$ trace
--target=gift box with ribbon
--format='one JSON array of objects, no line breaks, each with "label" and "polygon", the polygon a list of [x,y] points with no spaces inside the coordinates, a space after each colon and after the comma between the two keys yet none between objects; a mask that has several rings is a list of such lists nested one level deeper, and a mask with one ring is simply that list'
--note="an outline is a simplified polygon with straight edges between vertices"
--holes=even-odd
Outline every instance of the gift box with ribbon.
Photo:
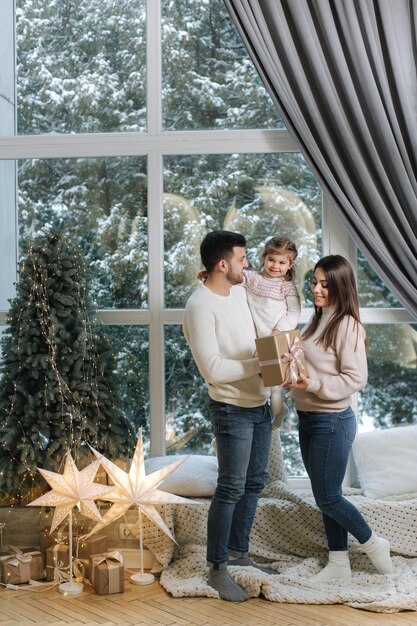
[{"label": "gift box with ribbon", "polygon": [[119,551],[113,551],[108,553],[91,555],[89,558],[90,580],[92,586],[98,595],[105,595],[117,593],[122,593],[124,590],[124,570],[123,557]]},{"label": "gift box with ribbon", "polygon": [[69,546],[66,544],[58,544],[58,543],[51,546],[46,549],[46,581],[65,581],[69,579]]},{"label": "gift box with ribbon", "polygon": [[264,386],[278,386],[297,382],[300,372],[308,376],[305,362],[304,351],[302,345],[300,332],[297,330],[291,330],[256,339],[257,352]]},{"label": "gift box with ribbon", "polygon": [[0,553],[0,579],[2,583],[9,584],[21,584],[29,582],[29,580],[42,580],[45,576],[44,560],[41,552],[34,547],[21,549],[13,546],[7,546],[5,552]]},{"label": "gift box with ribbon", "polygon": [[[69,533],[68,528],[59,528],[50,533],[49,529],[43,528],[40,534],[40,549],[43,554],[46,555],[46,551],[48,547],[54,546],[58,544],[69,544]],[[81,530],[78,526],[73,526],[73,530],[72,534],[73,540],[73,546],[75,546],[77,541],[81,534]]]},{"label": "gift box with ribbon", "polygon": [[103,535],[94,535],[88,538],[82,537],[77,540],[76,547],[75,555],[77,559],[84,560],[88,560],[89,556],[95,554],[99,554],[107,552],[108,548],[108,540],[106,535],[102,534]]},{"label": "gift box with ribbon", "polygon": [[89,556],[95,554],[101,554],[107,552],[108,548],[108,539],[106,535],[95,535],[87,538],[82,536],[76,541],[74,564],[74,575],[79,582],[86,578],[90,579],[90,567]]}]

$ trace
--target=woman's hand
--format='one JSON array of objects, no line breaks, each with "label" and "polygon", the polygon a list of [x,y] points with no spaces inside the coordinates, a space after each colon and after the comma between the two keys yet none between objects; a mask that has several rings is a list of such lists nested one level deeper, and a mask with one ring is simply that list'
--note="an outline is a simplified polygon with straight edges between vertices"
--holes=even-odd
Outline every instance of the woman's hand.
[{"label": "woman's hand", "polygon": [[304,374],[300,373],[296,384],[288,384],[284,386],[286,387],[300,389],[301,389],[305,390],[309,384],[309,380]]}]

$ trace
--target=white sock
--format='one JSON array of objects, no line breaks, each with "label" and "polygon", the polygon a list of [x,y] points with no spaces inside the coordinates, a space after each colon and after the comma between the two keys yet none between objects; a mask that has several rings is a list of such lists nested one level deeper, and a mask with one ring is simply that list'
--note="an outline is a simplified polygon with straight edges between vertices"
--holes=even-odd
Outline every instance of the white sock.
[{"label": "white sock", "polygon": [[389,574],[393,572],[393,565],[390,554],[390,544],[388,540],[378,536],[373,532],[370,539],[362,545],[361,543],[361,547],[367,555],[377,570],[381,574]]},{"label": "white sock", "polygon": [[348,551],[329,551],[329,555],[328,564],[316,575],[310,579],[310,581],[320,583],[332,581],[335,579],[346,579],[351,577],[351,571]]}]

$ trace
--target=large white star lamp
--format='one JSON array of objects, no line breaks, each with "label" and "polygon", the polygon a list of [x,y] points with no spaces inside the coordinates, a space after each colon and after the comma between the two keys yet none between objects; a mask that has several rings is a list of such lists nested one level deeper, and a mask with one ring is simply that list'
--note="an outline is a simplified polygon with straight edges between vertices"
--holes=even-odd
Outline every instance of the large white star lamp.
[{"label": "large white star lamp", "polygon": [[69,515],[69,581],[60,584],[59,591],[65,594],[77,594],[83,592],[83,584],[73,581],[72,532],[72,510],[76,505],[81,513],[99,523],[103,519],[94,501],[98,499],[104,499],[105,494],[112,488],[93,482],[100,464],[100,457],[79,472],[78,470],[69,450],[67,450],[63,475],[38,468],[38,470],[53,490],[32,501],[28,506],[50,506],[55,507],[55,513],[51,524],[50,533]]},{"label": "large white star lamp", "polygon": [[140,566],[140,572],[129,577],[132,583],[141,585],[153,583],[154,575],[143,572],[142,512],[156,524],[156,525],[174,541],[176,541],[155,507],[156,504],[177,503],[200,504],[194,501],[159,490],[158,487],[165,479],[171,473],[187,459],[185,458],[175,462],[146,476],[143,448],[142,431],[140,430],[134,455],[128,472],[126,472],[93,449],[94,453],[114,483],[114,487],[102,497],[106,500],[114,503],[109,510],[87,536],[90,536],[117,519],[132,507],[137,507],[139,514]]}]

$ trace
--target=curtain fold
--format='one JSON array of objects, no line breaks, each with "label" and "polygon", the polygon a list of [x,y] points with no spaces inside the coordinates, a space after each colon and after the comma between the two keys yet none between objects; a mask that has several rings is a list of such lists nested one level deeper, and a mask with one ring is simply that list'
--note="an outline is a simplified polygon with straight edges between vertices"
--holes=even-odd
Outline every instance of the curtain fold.
[{"label": "curtain fold", "polygon": [[277,106],[286,125],[349,233],[375,270],[407,309],[417,316],[417,0],[224,0],[263,82]]}]

